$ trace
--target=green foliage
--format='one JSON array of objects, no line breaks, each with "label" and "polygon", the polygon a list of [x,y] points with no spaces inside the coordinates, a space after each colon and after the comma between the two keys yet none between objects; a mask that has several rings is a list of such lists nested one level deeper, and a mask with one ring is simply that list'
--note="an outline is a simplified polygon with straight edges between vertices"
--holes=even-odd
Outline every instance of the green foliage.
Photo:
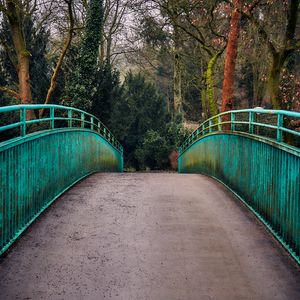
[{"label": "green foliage", "polygon": [[111,64],[106,63],[97,70],[96,74],[96,78],[95,87],[97,92],[95,94],[91,99],[91,112],[103,122],[106,126],[110,127],[110,120],[112,109],[114,102],[117,102],[122,96],[122,88],[120,84],[119,72],[111,67]]},{"label": "green foliage", "polygon": [[114,105],[111,121],[111,125],[118,138],[124,146],[126,160],[129,165],[139,168],[139,163],[134,151],[142,144],[144,136],[148,130],[152,130],[160,132],[164,126],[166,118],[166,112],[164,98],[159,94],[154,85],[146,82],[143,76],[130,73],[126,76],[123,86],[123,97],[119,99]]},{"label": "green foliage", "polygon": [[171,40],[170,36],[167,32],[163,30],[163,26],[156,20],[152,17],[148,16],[142,19],[141,22],[141,26],[140,35],[143,40],[149,45],[154,48],[157,47],[161,48],[162,47],[166,46],[167,47]]},{"label": "green foliage", "polygon": [[142,168],[148,167],[151,169],[164,169],[168,167],[168,157],[170,149],[170,146],[167,141],[166,138],[161,136],[159,132],[152,130],[148,130],[145,135],[140,146],[135,150],[135,155],[139,164],[139,167]]},{"label": "green foliage", "polygon": [[182,125],[183,118],[182,115],[177,115],[172,122],[166,111],[166,107],[165,98],[159,93],[154,85],[145,81],[145,78],[140,74],[136,75],[129,73],[126,77],[122,87],[123,96],[118,99],[114,104],[111,119],[111,127],[116,136],[124,146],[125,160],[127,167],[133,167],[137,169],[143,169],[147,167],[152,169],[165,168],[168,166],[168,157],[171,151],[177,148],[187,134]]},{"label": "green foliage", "polygon": [[[27,15],[22,18],[23,28],[27,49],[30,54],[30,79],[32,90],[32,94],[34,102],[39,103],[43,103],[46,96],[50,80],[50,64],[46,56],[50,33],[44,27],[40,27],[38,31],[34,19],[29,15]],[[2,20],[0,34],[2,40],[2,44],[6,47],[0,48],[0,62],[2,66],[2,70],[5,77],[6,84],[5,85],[17,90],[18,82],[18,76],[16,67],[17,59],[13,47],[13,43],[7,18],[4,16]]]},{"label": "green foliage", "polygon": [[92,99],[97,92],[96,83],[96,78],[98,67],[98,56],[103,24],[103,0],[91,0],[88,7],[86,24],[82,42],[80,46],[79,53],[75,63],[75,69],[69,77],[66,89],[66,95],[64,103],[85,110],[90,111],[92,106]]},{"label": "green foliage", "polygon": [[188,136],[189,134],[188,130],[183,126],[183,120],[184,122],[183,113],[179,113],[175,115],[173,120],[166,124],[166,129],[164,134],[166,137],[168,143],[173,150],[177,150],[177,149]]}]

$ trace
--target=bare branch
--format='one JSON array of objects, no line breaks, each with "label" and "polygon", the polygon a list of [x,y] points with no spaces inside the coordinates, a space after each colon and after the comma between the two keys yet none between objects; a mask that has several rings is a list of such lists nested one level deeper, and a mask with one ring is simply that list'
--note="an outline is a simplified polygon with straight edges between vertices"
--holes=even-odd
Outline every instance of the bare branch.
[{"label": "bare branch", "polygon": [[[48,104],[49,103],[54,92],[56,88],[57,82],[57,78],[61,69],[63,62],[63,61],[70,46],[73,38],[74,26],[74,19],[73,10],[72,6],[73,0],[64,0],[66,4],[67,3],[68,7],[69,25],[68,35],[63,47],[62,51],[58,60],[51,79],[50,87],[49,87],[45,102],[44,104]],[[44,109],[43,108],[40,112],[40,117],[42,117],[44,113]]]},{"label": "bare branch", "polygon": [[0,85],[0,92],[6,93],[8,95],[14,98],[20,99],[20,98],[19,94],[15,91],[6,87],[1,87]]}]

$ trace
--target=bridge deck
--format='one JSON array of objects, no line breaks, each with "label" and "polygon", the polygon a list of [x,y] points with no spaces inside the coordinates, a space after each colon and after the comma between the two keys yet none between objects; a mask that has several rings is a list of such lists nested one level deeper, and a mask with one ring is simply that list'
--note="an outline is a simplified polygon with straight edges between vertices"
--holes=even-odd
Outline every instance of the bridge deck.
[{"label": "bridge deck", "polygon": [[299,269],[263,226],[222,186],[211,179],[200,175],[158,174],[96,174],[75,186],[43,214],[0,262],[0,299],[119,299],[132,300],[219,299],[300,299],[300,273]]}]

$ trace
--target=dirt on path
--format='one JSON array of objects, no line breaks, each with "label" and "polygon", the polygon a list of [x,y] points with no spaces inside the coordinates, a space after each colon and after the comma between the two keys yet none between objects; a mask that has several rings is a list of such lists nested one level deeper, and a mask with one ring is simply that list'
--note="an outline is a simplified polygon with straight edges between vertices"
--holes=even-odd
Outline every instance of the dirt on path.
[{"label": "dirt on path", "polygon": [[0,261],[0,299],[70,299],[179,300],[202,300],[283,299],[295,300],[300,299],[300,269],[276,241],[246,208],[229,192],[221,185],[213,180],[201,175],[181,175],[173,173],[127,173],[123,174],[95,174],[78,184],[67,192],[38,219]]}]

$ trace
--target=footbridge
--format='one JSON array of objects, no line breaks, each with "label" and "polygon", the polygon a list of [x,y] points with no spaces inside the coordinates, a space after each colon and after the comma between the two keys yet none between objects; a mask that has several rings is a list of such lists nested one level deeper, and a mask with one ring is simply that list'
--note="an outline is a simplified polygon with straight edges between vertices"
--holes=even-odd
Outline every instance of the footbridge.
[{"label": "footbridge", "polygon": [[[300,168],[299,131],[289,126],[300,119],[300,114],[286,111],[252,110],[233,111],[213,117],[202,124],[179,148],[178,173],[123,173],[123,148],[113,135],[97,118],[78,109],[52,105],[21,106],[0,107],[0,121],[11,120],[0,126],[0,240],[0,299],[204,299],[300,299],[300,270],[299,265],[300,247]],[[45,110],[45,117],[27,121],[27,110]]]}]

